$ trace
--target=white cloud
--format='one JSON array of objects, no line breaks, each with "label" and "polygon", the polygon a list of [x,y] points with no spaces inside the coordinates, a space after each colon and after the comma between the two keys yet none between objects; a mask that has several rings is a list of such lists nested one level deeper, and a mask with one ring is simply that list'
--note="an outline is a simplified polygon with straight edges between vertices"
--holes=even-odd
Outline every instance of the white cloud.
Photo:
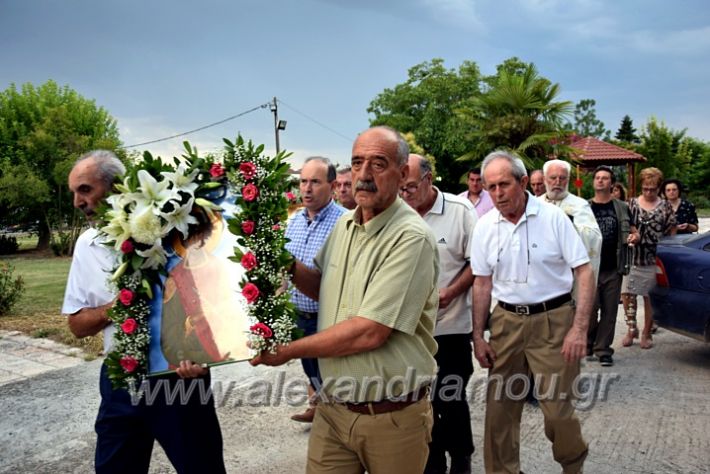
[{"label": "white cloud", "polygon": [[420,0],[420,2],[425,8],[429,9],[434,16],[434,19],[444,23],[450,24],[484,33],[487,30],[476,11],[473,0]]},{"label": "white cloud", "polygon": [[707,27],[674,31],[662,31],[640,30],[633,33],[631,37],[631,46],[640,51],[645,52],[659,54],[669,54],[683,56],[693,56],[699,54],[706,54],[710,47],[710,26]]}]

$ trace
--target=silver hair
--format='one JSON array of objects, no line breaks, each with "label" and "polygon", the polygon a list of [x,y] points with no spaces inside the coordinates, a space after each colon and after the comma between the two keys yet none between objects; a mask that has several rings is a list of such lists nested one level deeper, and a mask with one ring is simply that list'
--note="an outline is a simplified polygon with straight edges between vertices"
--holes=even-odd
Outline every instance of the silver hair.
[{"label": "silver hair", "polygon": [[371,130],[376,129],[384,130],[391,133],[394,137],[397,142],[397,162],[398,166],[402,166],[406,165],[408,160],[409,154],[409,145],[400,133],[395,129],[391,127],[385,125],[381,125],[370,128]]},{"label": "silver hair", "polygon": [[424,157],[420,155],[416,154],[413,154],[409,156],[411,157],[416,157],[419,161],[420,176],[422,177],[426,175],[428,173],[432,172],[432,167],[430,162]]},{"label": "silver hair", "polygon": [[505,160],[511,163],[512,173],[516,181],[520,182],[524,176],[527,176],[527,172],[523,161],[514,153],[503,150],[497,150],[488,154],[484,159],[481,165],[481,175],[485,183],[484,173],[487,166],[494,160],[500,158]]},{"label": "silver hair", "polygon": [[332,183],[336,178],[336,169],[331,160],[325,157],[319,156],[313,156],[308,158],[304,161],[304,165],[311,161],[318,161],[325,164],[327,167],[327,182]]},{"label": "silver hair", "polygon": [[561,160],[557,159],[553,159],[553,160],[546,161],[543,166],[543,175],[547,177],[547,172],[550,166],[551,166],[555,165],[564,167],[566,170],[568,175],[568,177],[571,172],[571,166],[568,162]]},{"label": "silver hair", "polygon": [[338,169],[337,172],[338,175],[342,175],[347,173],[351,173],[352,170],[350,165]]},{"label": "silver hair", "polygon": [[114,152],[108,150],[98,149],[85,153],[78,158],[74,164],[75,167],[80,162],[89,159],[93,159],[97,166],[97,170],[99,175],[99,178],[109,189],[117,177],[125,174],[126,170],[125,166],[115,154]]}]

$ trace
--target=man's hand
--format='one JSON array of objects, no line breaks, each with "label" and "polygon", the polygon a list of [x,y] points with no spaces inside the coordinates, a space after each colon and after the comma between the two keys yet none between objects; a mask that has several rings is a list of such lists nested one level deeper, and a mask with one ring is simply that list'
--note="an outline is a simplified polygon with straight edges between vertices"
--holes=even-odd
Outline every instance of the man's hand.
[{"label": "man's hand", "polygon": [[576,327],[574,325],[568,332],[564,339],[561,352],[564,358],[567,363],[573,363],[585,357],[587,348],[587,334]]},{"label": "man's hand", "polygon": [[181,361],[179,367],[175,370],[178,376],[183,379],[200,377],[205,375],[209,372],[209,368],[203,366],[194,362],[186,360]]},{"label": "man's hand", "polygon": [[253,366],[262,365],[260,364],[271,366],[278,366],[282,365],[287,362],[291,359],[286,353],[285,346],[279,345],[276,350],[275,354],[267,350],[263,351],[248,362]]},{"label": "man's hand", "polygon": [[454,295],[452,291],[450,291],[449,287],[439,288],[439,309],[443,309],[447,308],[456,295]]},{"label": "man's hand", "polygon": [[487,341],[482,338],[474,338],[473,342],[474,346],[474,354],[482,368],[492,368],[497,357],[495,352],[490,346]]}]

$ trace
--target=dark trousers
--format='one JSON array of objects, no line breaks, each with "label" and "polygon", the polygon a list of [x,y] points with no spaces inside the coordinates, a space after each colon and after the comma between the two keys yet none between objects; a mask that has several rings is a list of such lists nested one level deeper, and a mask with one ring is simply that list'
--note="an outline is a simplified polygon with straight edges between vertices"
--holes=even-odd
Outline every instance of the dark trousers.
[{"label": "dark trousers", "polygon": [[[317,358],[302,358],[301,362],[304,372],[307,376],[310,384],[314,389],[322,384]],[[317,332],[317,313],[308,313],[297,310],[296,312],[298,317],[296,326],[304,331],[304,336],[309,336]],[[312,381],[317,379],[317,384]]]},{"label": "dark trousers", "polygon": [[466,391],[466,387],[473,372],[471,334],[453,334],[434,337],[438,344],[438,351],[435,356],[439,368],[433,394],[432,402],[434,417],[434,423],[432,431],[432,440],[429,446],[429,466],[445,468],[446,464],[445,453],[448,451],[452,458],[470,456],[474,451],[470,415]]},{"label": "dark trousers", "polygon": [[172,390],[179,379],[175,374],[147,379],[154,388],[159,380],[165,380],[153,402],[147,404],[145,395],[135,406],[127,390],[113,390],[104,365],[101,370],[100,382],[101,402],[95,425],[97,436],[95,463],[96,473],[127,473],[136,474],[148,472],[154,440],[159,442],[177,473],[226,473],[223,458],[222,436],[212,396],[204,405],[200,398],[199,384],[204,384],[205,391],[209,388],[210,377],[184,380],[186,394],[191,382],[196,384],[192,395],[181,401],[179,396],[171,403],[166,401],[165,393]]},{"label": "dark trousers", "polygon": [[607,271],[600,271],[594,305],[589,326],[588,335],[588,352],[591,350],[596,356],[611,355],[615,352],[611,347],[614,337],[622,280],[622,276],[615,270],[609,270]]}]

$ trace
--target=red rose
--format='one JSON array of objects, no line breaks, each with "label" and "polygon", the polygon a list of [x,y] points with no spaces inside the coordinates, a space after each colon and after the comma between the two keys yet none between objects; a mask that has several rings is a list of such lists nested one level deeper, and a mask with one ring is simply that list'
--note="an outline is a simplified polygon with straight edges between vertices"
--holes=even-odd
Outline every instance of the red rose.
[{"label": "red rose", "polygon": [[134,318],[127,318],[121,325],[121,329],[127,334],[131,334],[137,329],[138,325]]},{"label": "red rose", "polygon": [[242,195],[245,201],[250,202],[255,201],[259,194],[258,188],[254,184],[250,183],[242,188]]},{"label": "red rose", "polygon": [[257,266],[257,262],[256,258],[253,253],[249,252],[247,252],[247,253],[243,255],[241,260],[241,264],[245,269],[245,270],[249,271],[256,267]]},{"label": "red rose", "polygon": [[250,327],[250,331],[254,334],[258,335],[266,339],[267,339],[273,336],[272,330],[265,324],[260,322],[255,324]]},{"label": "red rose", "polygon": [[122,304],[126,306],[129,306],[132,302],[135,296],[134,292],[128,289],[125,288],[120,290],[119,295],[119,299]]},{"label": "red rose", "polygon": [[277,231],[281,229],[281,226],[278,224],[276,224],[272,226],[272,230]]},{"label": "red rose", "polygon": [[286,192],[285,197],[286,195],[287,200],[292,202],[296,201],[296,197],[294,193],[290,192]]},{"label": "red rose", "polygon": [[242,294],[250,305],[258,299],[260,293],[258,287],[252,283],[247,283],[242,289]]},{"label": "red rose", "polygon": [[257,168],[254,164],[250,162],[246,162],[241,164],[239,168],[242,175],[245,179],[249,180],[255,177],[257,172]]},{"label": "red rose", "polygon": [[139,364],[137,360],[134,357],[126,355],[120,359],[120,364],[124,370],[124,371],[128,373],[132,373],[137,368]]},{"label": "red rose", "polygon": [[255,223],[252,221],[243,221],[241,225],[242,231],[247,235],[251,235],[254,231],[255,227]]},{"label": "red rose", "polygon": [[213,163],[210,168],[209,172],[212,177],[217,178],[221,177],[225,174],[225,170],[221,164],[217,163]]},{"label": "red rose", "polygon": [[134,248],[133,243],[129,240],[125,240],[121,245],[120,249],[122,253],[127,254],[133,252]]}]

